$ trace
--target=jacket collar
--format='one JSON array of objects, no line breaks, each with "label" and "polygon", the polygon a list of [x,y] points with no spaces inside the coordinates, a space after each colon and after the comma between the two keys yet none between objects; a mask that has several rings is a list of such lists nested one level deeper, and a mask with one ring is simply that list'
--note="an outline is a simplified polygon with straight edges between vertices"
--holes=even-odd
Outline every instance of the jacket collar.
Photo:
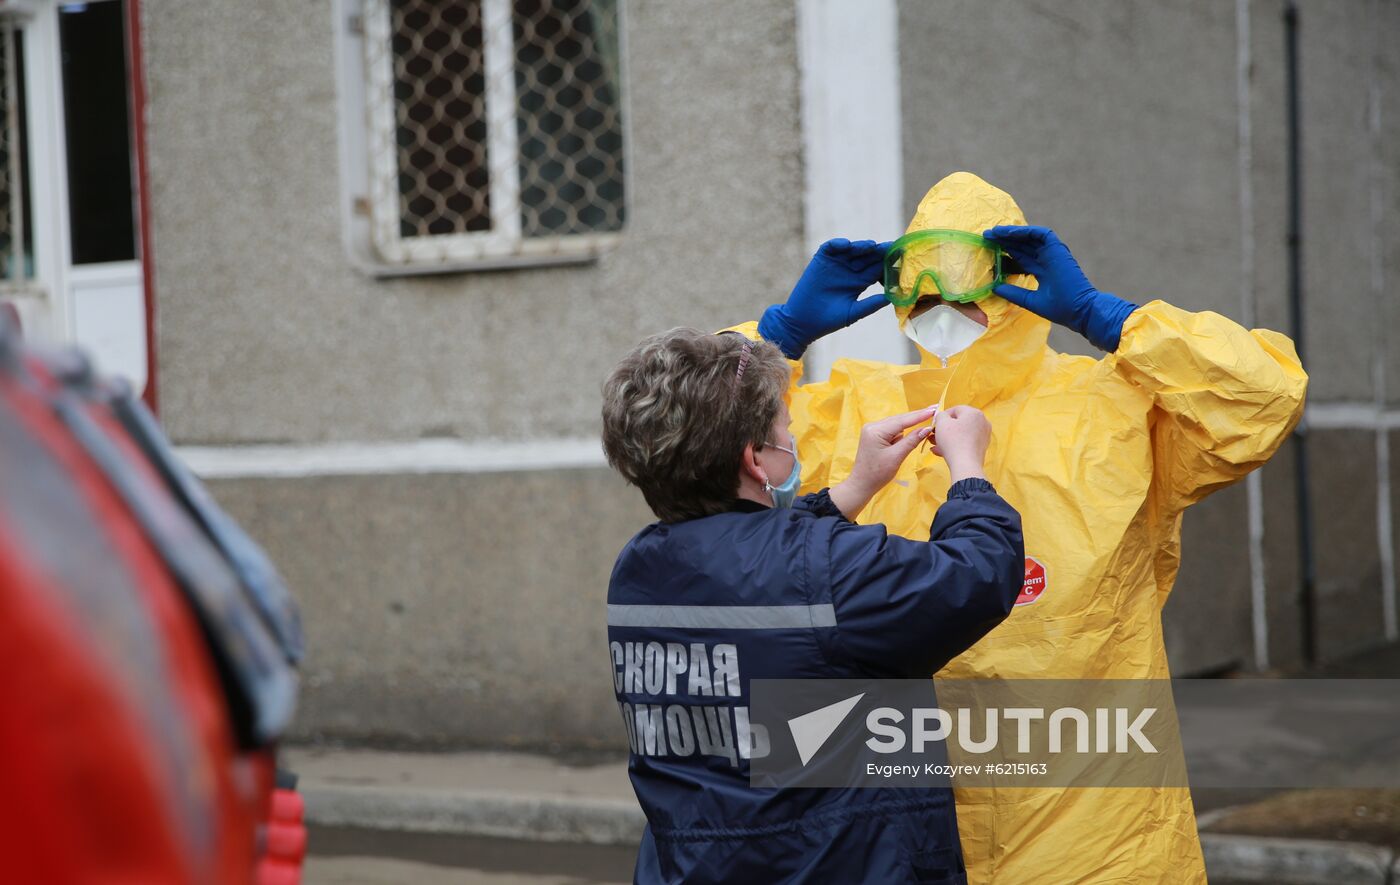
[{"label": "jacket collar", "polygon": [[745,499],[737,498],[732,501],[727,512],[734,512],[753,513],[765,511],[771,508],[756,502]]}]

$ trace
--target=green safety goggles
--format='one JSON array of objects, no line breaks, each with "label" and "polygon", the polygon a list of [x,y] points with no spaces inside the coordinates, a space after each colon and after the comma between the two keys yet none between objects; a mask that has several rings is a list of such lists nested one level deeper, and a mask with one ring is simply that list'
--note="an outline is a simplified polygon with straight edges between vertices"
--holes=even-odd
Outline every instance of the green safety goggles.
[{"label": "green safety goggles", "polygon": [[897,307],[912,306],[924,295],[940,295],[948,301],[967,303],[983,299],[1011,273],[1023,272],[1000,247],[979,235],[952,229],[931,229],[909,232],[895,241],[884,256],[884,296]]}]

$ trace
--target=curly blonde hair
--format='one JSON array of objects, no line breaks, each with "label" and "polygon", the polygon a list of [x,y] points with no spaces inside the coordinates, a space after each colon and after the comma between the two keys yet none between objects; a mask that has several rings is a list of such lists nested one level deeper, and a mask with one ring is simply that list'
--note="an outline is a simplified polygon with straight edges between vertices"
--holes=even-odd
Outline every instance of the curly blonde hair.
[{"label": "curly blonde hair", "polygon": [[737,495],[742,454],[746,444],[762,449],[782,405],[792,369],[777,346],[732,333],[708,334],[689,328],[677,328],[645,339],[618,364],[603,386],[603,444],[607,460],[629,483],[639,488],[657,518],[668,523],[710,515],[727,510]]}]

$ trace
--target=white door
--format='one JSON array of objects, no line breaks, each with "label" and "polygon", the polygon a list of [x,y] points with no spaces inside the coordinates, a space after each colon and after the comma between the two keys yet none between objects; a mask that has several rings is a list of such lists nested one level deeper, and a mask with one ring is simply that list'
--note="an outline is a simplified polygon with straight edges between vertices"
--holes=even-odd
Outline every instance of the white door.
[{"label": "white door", "polygon": [[30,0],[26,2],[0,2],[0,52],[3,56],[0,126],[0,298],[15,306],[27,337],[78,344],[90,354],[102,371],[123,375],[143,390],[147,375],[146,304],[138,240],[139,223],[133,141],[126,1],[110,0],[83,3]]}]

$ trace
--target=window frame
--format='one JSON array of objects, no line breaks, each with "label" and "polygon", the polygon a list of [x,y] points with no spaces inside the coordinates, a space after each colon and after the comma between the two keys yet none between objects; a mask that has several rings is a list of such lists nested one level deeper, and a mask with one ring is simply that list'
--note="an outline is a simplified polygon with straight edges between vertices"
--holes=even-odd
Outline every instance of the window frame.
[{"label": "window frame", "polygon": [[515,82],[515,51],[512,41],[512,0],[481,0],[488,162],[492,227],[489,231],[427,236],[403,236],[400,231],[397,152],[384,144],[395,132],[392,55],[383,52],[381,65],[367,63],[369,40],[390,40],[390,0],[334,0],[335,21],[342,235],[347,254],[361,271],[376,277],[385,277],[592,263],[618,245],[627,229],[631,206],[633,164],[628,159],[631,140],[624,0],[618,0],[619,81],[623,167],[622,226],[617,231],[529,237],[522,233]]}]

